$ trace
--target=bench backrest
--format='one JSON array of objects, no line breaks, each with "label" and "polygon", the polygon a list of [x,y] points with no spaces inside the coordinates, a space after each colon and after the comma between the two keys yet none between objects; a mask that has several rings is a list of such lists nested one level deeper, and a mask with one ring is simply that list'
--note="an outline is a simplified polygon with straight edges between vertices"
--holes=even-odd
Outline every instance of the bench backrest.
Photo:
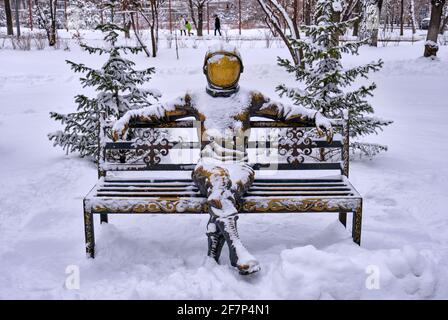
[{"label": "bench backrest", "polygon": [[[251,121],[251,135],[248,140],[247,151],[249,155],[249,162],[255,169],[288,170],[340,170],[341,174],[348,177],[349,171],[349,129],[346,115],[342,118],[332,120],[335,133],[333,141],[329,144],[324,137],[319,137],[313,123],[282,122],[267,120]],[[98,171],[99,176],[104,176],[109,171],[170,171],[193,170],[197,162],[201,148],[209,142],[199,141],[197,132],[200,125],[197,120],[180,120],[162,124],[131,123],[129,127],[129,137],[127,141],[113,142],[111,138],[111,122],[102,122],[100,129]]]}]

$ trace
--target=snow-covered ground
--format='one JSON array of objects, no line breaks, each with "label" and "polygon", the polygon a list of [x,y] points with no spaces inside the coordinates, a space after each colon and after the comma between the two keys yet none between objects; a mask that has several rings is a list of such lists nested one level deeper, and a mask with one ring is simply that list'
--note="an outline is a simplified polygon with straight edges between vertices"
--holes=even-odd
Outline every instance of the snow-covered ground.
[{"label": "snow-covered ground", "polygon": [[[104,58],[88,56],[73,45],[70,51],[48,49],[41,51],[0,50],[0,298],[77,299],[103,298],[174,299],[255,298],[358,299],[374,298],[389,299],[394,298],[415,299],[448,298],[448,192],[448,123],[448,47],[441,47],[438,61],[422,60],[423,42],[375,48],[362,48],[360,56],[346,59],[345,64],[350,65],[381,58],[386,62],[383,70],[372,77],[379,84],[373,102],[378,115],[396,121],[384,133],[369,140],[390,145],[390,150],[373,160],[354,160],[351,166],[351,180],[365,199],[362,246],[358,247],[332,214],[294,214],[241,216],[240,232],[247,246],[262,263],[262,272],[252,277],[242,277],[229,267],[225,250],[221,266],[206,260],[206,215],[174,216],[111,216],[109,226],[96,224],[97,256],[94,260],[85,258],[82,210],[82,199],[96,182],[95,164],[74,155],[65,156],[60,149],[53,148],[45,134],[60,127],[49,118],[49,111],[69,112],[76,108],[72,97],[81,91],[77,76],[70,71],[64,59],[100,65]],[[136,58],[140,67],[154,65],[158,69],[151,86],[161,90],[167,101],[189,88],[204,87],[205,81],[201,68],[207,43],[200,42],[196,48],[180,48],[180,60],[176,60],[175,51],[163,45],[157,60],[140,55]],[[269,50],[260,45],[246,44],[241,49],[246,68],[241,80],[242,86],[255,88],[276,98],[275,86],[281,82],[291,82],[289,76],[275,64],[277,55],[287,56],[287,50],[274,46]],[[80,289],[69,289],[64,285],[74,266],[80,267]],[[378,286],[365,286],[373,274],[379,277]]]}]

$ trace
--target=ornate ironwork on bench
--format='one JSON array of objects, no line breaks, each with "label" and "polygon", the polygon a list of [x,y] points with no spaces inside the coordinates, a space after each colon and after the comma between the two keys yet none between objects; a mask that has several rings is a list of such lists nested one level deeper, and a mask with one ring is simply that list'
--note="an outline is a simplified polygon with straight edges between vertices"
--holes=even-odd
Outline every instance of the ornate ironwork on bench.
[{"label": "ornate ironwork on bench", "polygon": [[[157,179],[141,178],[128,174],[114,176],[113,172],[146,171],[190,171],[194,169],[196,161],[203,144],[197,140],[198,122],[189,120],[179,120],[174,122],[154,124],[140,123],[131,123],[129,141],[113,142],[110,137],[111,124],[106,122],[102,124],[100,131],[98,170],[99,181],[84,199],[84,215],[87,256],[94,257],[95,251],[94,224],[94,215],[99,214],[101,222],[108,222],[108,214],[200,214],[208,212],[205,199],[190,179]],[[346,227],[347,213],[353,213],[352,236],[354,243],[361,244],[362,198],[352,185],[348,179],[349,167],[349,131],[347,119],[333,120],[333,126],[336,132],[333,141],[329,143],[318,135],[312,123],[265,121],[251,121],[251,130],[263,133],[258,139],[248,141],[247,146],[252,167],[256,170],[270,169],[292,171],[291,178],[285,179],[256,178],[252,186],[244,196],[240,209],[241,213],[322,212],[331,212],[338,213],[340,222]],[[324,178],[303,178],[300,173],[304,170],[338,170],[340,174]],[[186,131],[190,132],[191,140],[186,142]],[[185,156],[178,156],[183,152],[190,155],[186,162]],[[173,163],[172,159],[177,159],[178,163]],[[183,130],[176,134],[175,130]]]}]

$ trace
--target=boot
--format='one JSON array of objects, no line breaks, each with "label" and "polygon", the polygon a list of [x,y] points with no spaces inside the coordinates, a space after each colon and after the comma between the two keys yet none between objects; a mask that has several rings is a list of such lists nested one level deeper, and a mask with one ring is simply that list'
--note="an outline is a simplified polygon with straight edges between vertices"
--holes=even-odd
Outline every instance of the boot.
[{"label": "boot", "polygon": [[232,216],[220,218],[216,218],[216,224],[219,230],[223,235],[228,245],[229,249],[231,265],[239,270],[239,274],[246,275],[251,274],[259,271],[260,267],[259,263],[248,251],[244,246],[241,241],[238,234],[236,220],[237,222],[238,216]]},{"label": "boot", "polygon": [[225,238],[224,237],[217,227],[215,223],[215,219],[211,218],[210,219],[207,226],[208,247],[208,251],[207,255],[212,258],[218,263],[219,263],[219,258],[221,254],[222,249],[225,242]]}]

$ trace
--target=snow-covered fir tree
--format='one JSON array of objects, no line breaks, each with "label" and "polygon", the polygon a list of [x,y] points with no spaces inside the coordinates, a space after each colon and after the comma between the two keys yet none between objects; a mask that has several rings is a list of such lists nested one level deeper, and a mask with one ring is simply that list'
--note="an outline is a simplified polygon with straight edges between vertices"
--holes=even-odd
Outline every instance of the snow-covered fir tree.
[{"label": "snow-covered fir tree", "polygon": [[117,44],[119,33],[125,31],[120,27],[113,24],[103,24],[96,27],[105,34],[104,41],[107,45],[103,47],[93,47],[85,44],[81,44],[82,49],[92,54],[108,54],[108,59],[100,69],[91,68],[81,63],[66,61],[74,72],[84,74],[80,79],[83,87],[93,87],[98,94],[92,98],[80,93],[75,97],[75,101],[78,105],[76,112],[67,114],[51,112],[51,118],[61,122],[65,127],[63,131],[52,132],[47,136],[53,141],[55,146],[60,146],[68,153],[77,152],[82,156],[97,156],[99,127],[100,121],[107,119],[117,119],[127,111],[149,106],[159,98],[160,94],[157,90],[140,88],[141,86],[150,80],[152,75],[155,71],[153,67],[138,71],[134,70],[135,63],[121,54],[136,54],[142,51],[143,47],[135,46],[125,46]]},{"label": "snow-covered fir tree", "polygon": [[287,59],[279,59],[279,65],[284,66],[289,73],[294,73],[297,81],[305,86],[304,88],[289,87],[283,84],[277,87],[277,91],[283,96],[287,96],[293,100],[295,104],[309,107],[322,112],[329,117],[339,116],[343,110],[349,111],[349,119],[351,143],[351,150],[366,156],[371,157],[382,151],[387,150],[387,146],[369,143],[362,143],[353,139],[379,132],[385,126],[390,125],[392,121],[383,120],[372,116],[375,110],[367,100],[377,86],[373,83],[354,88],[354,81],[358,78],[368,78],[368,73],[377,71],[384,65],[381,60],[364,65],[346,69],[342,65],[341,60],[342,54],[358,55],[358,49],[365,42],[350,42],[343,44],[339,43],[338,36],[344,34],[347,28],[354,23],[356,19],[340,22],[339,16],[342,9],[342,4],[340,0],[317,0],[315,12],[316,25],[304,26],[306,38],[302,40],[296,39],[290,39],[293,46],[303,51],[303,59],[301,64],[296,65]]}]

